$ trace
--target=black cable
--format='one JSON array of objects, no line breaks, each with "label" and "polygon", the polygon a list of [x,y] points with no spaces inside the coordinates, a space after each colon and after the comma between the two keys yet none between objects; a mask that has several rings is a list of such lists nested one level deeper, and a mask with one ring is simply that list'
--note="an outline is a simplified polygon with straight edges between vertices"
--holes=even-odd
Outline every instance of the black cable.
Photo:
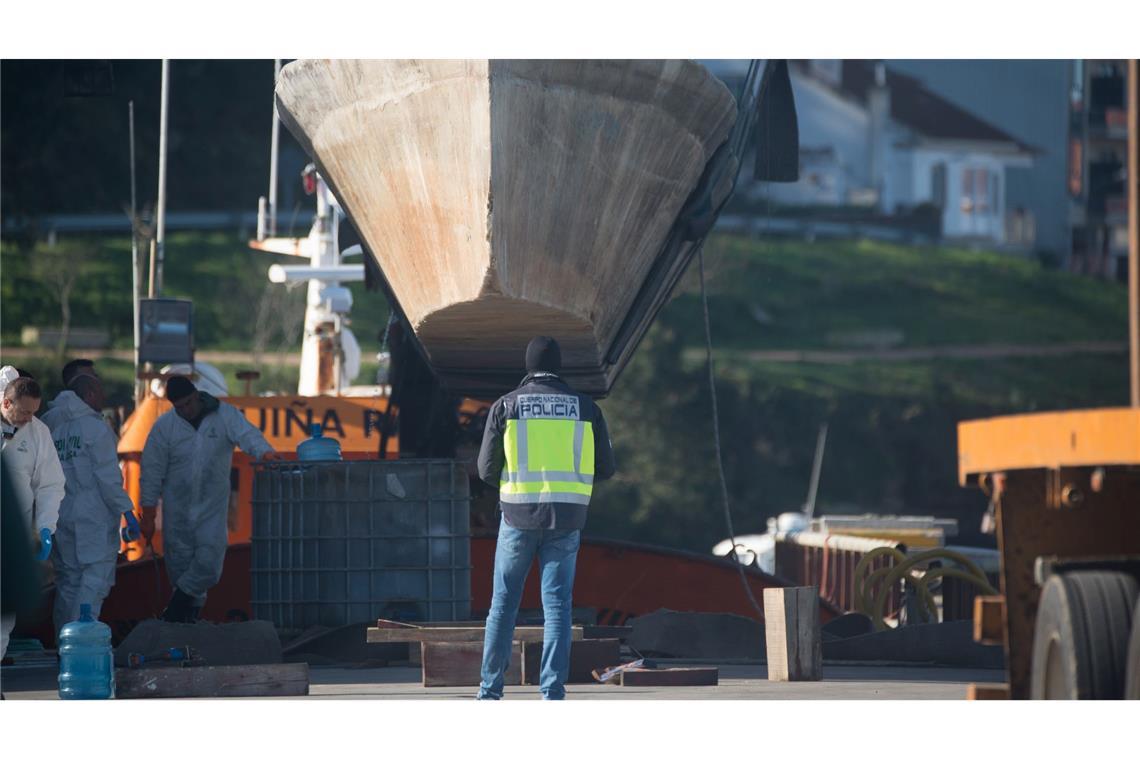
[{"label": "black cable", "polygon": [[705,283],[705,275],[702,243],[698,251],[698,258],[707,355],[715,450],[725,517],[731,543],[730,555],[739,572],[741,581],[749,600],[761,619],[764,619],[763,609],[756,600],[747,581],[743,567],[736,555],[737,546],[741,546],[736,541],[730,510],[727,486],[722,457],[720,440],[719,417],[712,352],[710,323]]}]

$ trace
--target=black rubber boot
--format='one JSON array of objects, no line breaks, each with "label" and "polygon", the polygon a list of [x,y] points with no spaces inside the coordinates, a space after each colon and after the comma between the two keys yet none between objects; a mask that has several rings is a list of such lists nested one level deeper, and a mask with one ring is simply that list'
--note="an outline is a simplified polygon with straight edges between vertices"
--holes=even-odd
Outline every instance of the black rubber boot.
[{"label": "black rubber boot", "polygon": [[196,599],[176,588],[166,608],[162,614],[162,619],[167,622],[180,623],[193,623],[194,619],[192,611]]}]

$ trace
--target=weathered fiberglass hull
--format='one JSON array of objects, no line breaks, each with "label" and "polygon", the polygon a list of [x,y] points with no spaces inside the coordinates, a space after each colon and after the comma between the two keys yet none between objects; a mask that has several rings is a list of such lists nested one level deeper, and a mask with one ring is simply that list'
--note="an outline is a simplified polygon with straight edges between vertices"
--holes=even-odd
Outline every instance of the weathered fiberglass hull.
[{"label": "weathered fiberglass hull", "polygon": [[676,279],[661,276],[682,253],[667,244],[669,233],[717,149],[726,141],[737,115],[733,95],[701,65],[688,61],[465,61],[300,60],[284,66],[277,84],[278,115],[316,162],[382,272],[388,290],[411,327],[430,365],[452,392],[491,397],[516,385],[522,373],[527,340],[540,333],[555,336],[562,345],[564,375],[578,390],[605,396]]}]

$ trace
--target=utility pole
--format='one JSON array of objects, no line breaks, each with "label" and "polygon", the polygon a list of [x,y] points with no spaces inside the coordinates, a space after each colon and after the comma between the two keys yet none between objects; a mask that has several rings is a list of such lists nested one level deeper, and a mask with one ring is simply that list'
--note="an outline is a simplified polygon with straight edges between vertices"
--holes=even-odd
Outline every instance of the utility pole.
[{"label": "utility pole", "polygon": [[160,296],[162,292],[165,230],[168,112],[169,70],[169,59],[162,60],[160,126],[160,145],[157,214],[156,219],[156,237],[152,243],[151,254],[149,297],[154,298]]},{"label": "utility pole", "polygon": [[[271,136],[271,150],[270,181],[268,201],[269,221],[269,236],[276,236],[278,168],[279,134],[280,121],[277,116],[274,101]],[[274,92],[281,68],[281,59],[275,59],[274,66]]]},{"label": "utility pole", "polygon": [[140,341],[140,321],[139,306],[140,284],[140,263],[138,247],[137,210],[137,196],[135,152],[134,109],[133,99],[128,103],[129,123],[129,143],[131,202],[130,210],[131,220],[132,291],[133,334],[134,342],[134,387],[136,404],[141,400],[138,359],[138,352]]}]

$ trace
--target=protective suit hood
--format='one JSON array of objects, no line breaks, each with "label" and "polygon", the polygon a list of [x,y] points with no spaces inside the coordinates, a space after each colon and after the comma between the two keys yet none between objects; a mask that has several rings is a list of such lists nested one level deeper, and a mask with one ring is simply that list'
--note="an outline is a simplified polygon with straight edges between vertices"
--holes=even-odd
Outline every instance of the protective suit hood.
[{"label": "protective suit hood", "polygon": [[[49,414],[51,414],[53,419],[57,419],[62,422],[77,419],[84,416],[93,415],[101,416],[99,412],[93,409],[87,404],[72,390],[64,390],[50,404]],[[44,415],[46,421],[47,414]],[[53,426],[49,422],[49,427]]]},{"label": "protective suit hood", "polygon": [[12,381],[19,377],[18,371],[10,364],[0,368],[0,392],[3,392]]}]

